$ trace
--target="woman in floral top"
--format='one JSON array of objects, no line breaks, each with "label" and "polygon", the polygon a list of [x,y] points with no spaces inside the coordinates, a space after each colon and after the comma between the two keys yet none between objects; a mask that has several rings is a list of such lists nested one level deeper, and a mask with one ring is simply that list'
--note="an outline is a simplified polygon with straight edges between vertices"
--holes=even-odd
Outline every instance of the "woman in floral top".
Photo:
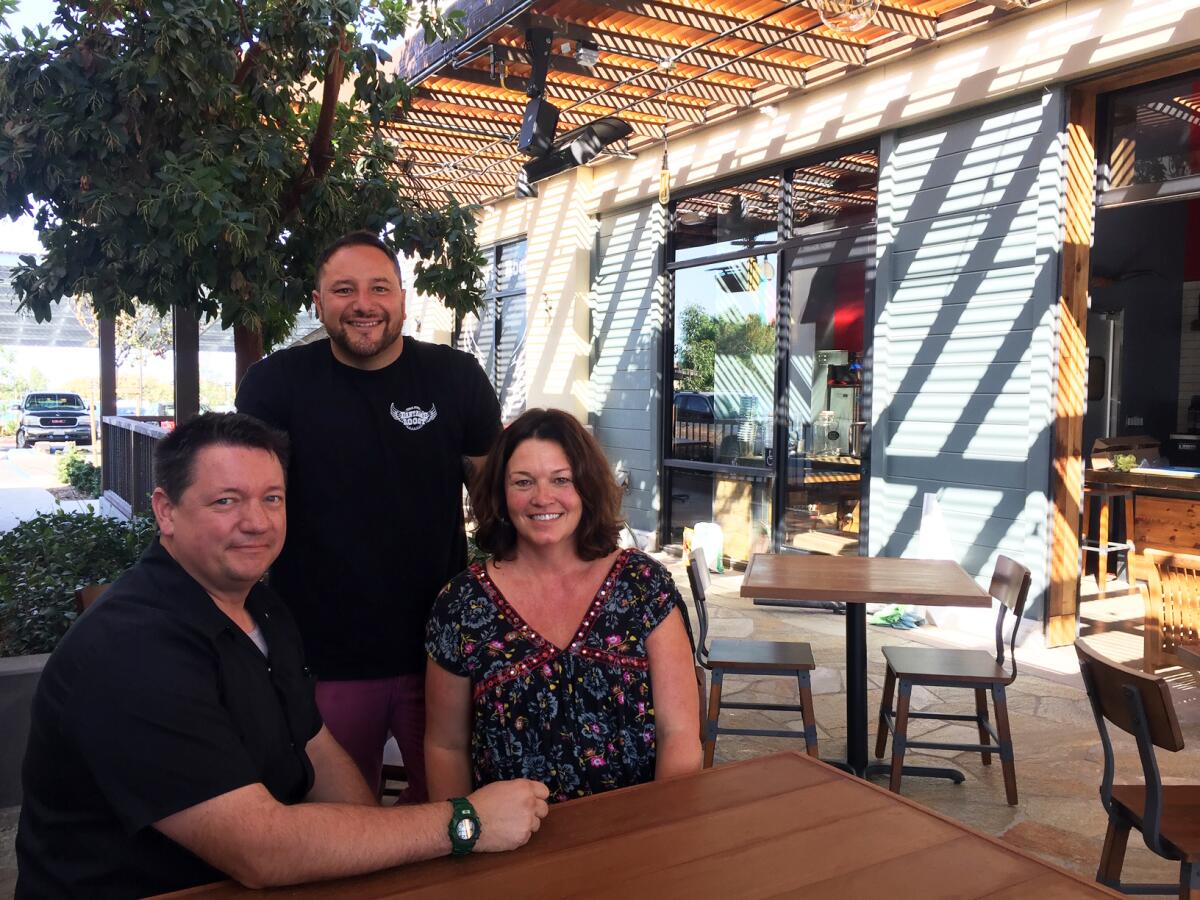
[{"label": "woman in floral top", "polygon": [[572,416],[557,410],[530,410],[509,426],[485,461],[471,495],[479,525],[476,540],[493,558],[458,575],[435,601],[428,625],[426,762],[431,800],[462,796],[484,784],[516,777],[544,781],[555,802],[700,769],[698,701],[690,645],[681,616],[679,595],[666,568],[638,550],[617,550],[621,497],[600,447]]}]

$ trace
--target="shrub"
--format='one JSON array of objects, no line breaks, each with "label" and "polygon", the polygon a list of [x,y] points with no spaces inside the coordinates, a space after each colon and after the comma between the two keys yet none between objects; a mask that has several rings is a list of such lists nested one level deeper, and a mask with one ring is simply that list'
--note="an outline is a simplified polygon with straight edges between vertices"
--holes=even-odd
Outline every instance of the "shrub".
[{"label": "shrub", "polygon": [[90,513],[67,513],[60,510],[28,520],[0,535],[0,657],[50,652],[76,617],[74,591],[87,584],[110,582],[131,566],[156,533],[152,518],[140,517],[129,523]]},{"label": "shrub", "polygon": [[101,483],[100,468],[87,460],[74,444],[70,443],[64,453],[60,455],[58,463],[58,476],[60,480],[69,484],[78,492],[90,497],[99,497]]}]

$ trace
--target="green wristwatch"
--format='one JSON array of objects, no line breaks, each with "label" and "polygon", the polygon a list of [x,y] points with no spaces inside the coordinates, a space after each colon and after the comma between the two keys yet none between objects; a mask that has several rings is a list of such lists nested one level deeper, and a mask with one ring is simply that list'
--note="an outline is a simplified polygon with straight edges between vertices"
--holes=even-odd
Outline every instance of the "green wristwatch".
[{"label": "green wristwatch", "polygon": [[482,824],[472,804],[466,798],[451,798],[453,810],[448,829],[452,849],[450,855],[459,856],[471,853],[482,832]]}]

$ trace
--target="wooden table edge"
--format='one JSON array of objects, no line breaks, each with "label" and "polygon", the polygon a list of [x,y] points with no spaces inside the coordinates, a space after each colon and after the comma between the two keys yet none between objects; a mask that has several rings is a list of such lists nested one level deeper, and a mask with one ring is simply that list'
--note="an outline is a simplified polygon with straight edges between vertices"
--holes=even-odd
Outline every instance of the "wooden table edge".
[{"label": "wooden table edge", "polygon": [[[855,782],[901,803],[984,840],[1008,853],[1045,866],[1056,872],[1069,876],[1074,881],[1096,888],[1110,896],[1121,897],[1125,896],[1093,880],[1089,880],[1079,874],[1006,842],[997,836],[987,834],[972,826],[865,779],[861,779],[823,761],[796,750],[787,750],[755,758],[760,760],[775,756],[793,756],[808,764],[819,766],[842,778]],[[755,761],[750,759],[725,765],[734,766]]]},{"label": "wooden table edge", "polygon": [[[909,597],[902,591],[896,593],[894,602],[917,606],[987,608],[992,605],[992,598],[959,564],[951,560],[920,560],[920,562],[936,562],[949,563],[958,568],[978,593],[972,597],[957,597],[951,602],[933,597]],[[755,564],[760,557],[791,556],[802,558],[804,554],[755,553],[751,558],[743,575],[738,594],[742,597],[785,600],[796,599],[789,590],[756,585],[752,584]],[[859,604],[887,602],[884,594],[872,593],[868,596],[856,590],[840,589],[836,587],[822,587],[819,597],[806,598]],[[869,559],[905,559],[898,557],[845,557]],[[841,557],[820,557],[825,560]]]},{"label": "wooden table edge", "polygon": [[[765,755],[723,764],[712,769],[632,786],[621,790],[621,795],[651,789],[656,785],[694,777],[707,771],[725,770],[760,764],[764,761],[777,758],[792,758],[804,765],[809,765],[825,770],[834,782],[839,778],[878,793],[973,836],[979,838],[1010,855],[1038,864],[1077,883],[1096,889],[1103,895],[1118,897],[1125,896],[1063,867],[981,831],[976,828],[869,781],[857,778],[823,761],[796,750],[785,750]],[[224,882],[215,882],[155,896],[160,899],[201,895]],[[575,808],[613,796],[615,792],[605,792],[570,801]],[[346,878],[360,878],[402,870],[406,867],[402,865]],[[308,887],[321,882],[307,882],[293,887]],[[329,879],[331,885],[344,879]],[[274,891],[287,891],[288,887],[280,887]]]}]

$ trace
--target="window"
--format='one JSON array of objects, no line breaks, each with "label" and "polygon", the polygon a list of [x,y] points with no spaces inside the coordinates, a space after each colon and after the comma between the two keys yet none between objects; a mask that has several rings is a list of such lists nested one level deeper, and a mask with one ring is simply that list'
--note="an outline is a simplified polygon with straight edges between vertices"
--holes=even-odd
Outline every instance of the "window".
[{"label": "window", "polygon": [[867,261],[873,256],[878,154],[873,148],[858,148],[675,202],[672,220],[674,257],[670,262],[671,342],[664,357],[671,394],[664,464],[667,496],[663,539],[674,543],[699,522],[715,522],[721,527],[725,555],[737,563],[771,547],[827,553],[858,552],[862,490],[865,484],[865,427],[861,395],[866,299],[871,287]]},{"label": "window", "polygon": [[521,239],[484,249],[488,260],[481,274],[484,285],[484,305],[479,314],[465,316],[459,331],[458,347],[476,356],[496,391],[501,403],[502,419],[506,423],[516,418],[525,410],[528,387],[525,376],[525,342],[527,325],[525,283],[526,239]]},{"label": "window", "polygon": [[1106,164],[1102,172],[1100,205],[1104,206],[1200,193],[1200,72],[1114,92],[1101,99],[1101,119],[1104,150],[1101,157]]}]

